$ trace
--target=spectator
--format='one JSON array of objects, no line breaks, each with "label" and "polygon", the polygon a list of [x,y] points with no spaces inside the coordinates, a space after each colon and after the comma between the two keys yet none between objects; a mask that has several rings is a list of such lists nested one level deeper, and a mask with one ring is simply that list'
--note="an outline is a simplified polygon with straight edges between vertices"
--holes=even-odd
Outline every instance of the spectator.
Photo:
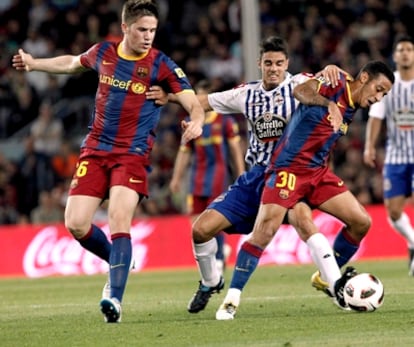
[{"label": "spectator", "polygon": [[39,201],[38,206],[33,209],[30,214],[30,219],[33,224],[39,224],[54,223],[63,222],[64,218],[64,214],[61,208],[55,201],[49,191],[41,191],[39,195]]},{"label": "spectator", "polygon": [[38,118],[31,124],[30,133],[34,141],[34,150],[39,153],[48,157],[55,155],[61,148],[64,130],[62,121],[54,115],[53,105],[47,100],[43,100],[40,106]]}]

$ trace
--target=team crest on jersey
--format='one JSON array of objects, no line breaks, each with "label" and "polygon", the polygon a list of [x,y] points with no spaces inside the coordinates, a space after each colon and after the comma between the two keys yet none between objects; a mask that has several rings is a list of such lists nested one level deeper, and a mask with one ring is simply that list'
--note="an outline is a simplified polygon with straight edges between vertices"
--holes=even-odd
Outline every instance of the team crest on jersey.
[{"label": "team crest on jersey", "polygon": [[141,94],[145,93],[146,89],[146,86],[144,84],[140,83],[133,83],[131,87],[132,92],[136,94]]},{"label": "team crest on jersey", "polygon": [[284,199],[284,200],[289,198],[289,191],[285,189],[281,189],[279,193],[279,197],[282,199]]},{"label": "team crest on jersey", "polygon": [[139,77],[143,78],[147,77],[149,73],[149,69],[148,67],[140,66],[138,67],[136,72]]},{"label": "team crest on jersey", "polygon": [[184,72],[181,68],[178,68],[174,69],[174,70],[176,74],[179,78],[184,78],[186,76]]},{"label": "team crest on jersey", "polygon": [[284,99],[278,92],[274,97],[274,104],[277,106],[279,106],[283,105],[284,101]]},{"label": "team crest on jersey", "polygon": [[396,112],[394,115],[394,120],[397,127],[401,130],[412,130],[414,127],[414,112],[406,108]]},{"label": "team crest on jersey", "polygon": [[273,141],[278,139],[282,134],[286,125],[286,120],[279,116],[270,112],[265,112],[262,116],[258,117],[254,123],[254,132],[256,136],[260,141],[265,142]]}]

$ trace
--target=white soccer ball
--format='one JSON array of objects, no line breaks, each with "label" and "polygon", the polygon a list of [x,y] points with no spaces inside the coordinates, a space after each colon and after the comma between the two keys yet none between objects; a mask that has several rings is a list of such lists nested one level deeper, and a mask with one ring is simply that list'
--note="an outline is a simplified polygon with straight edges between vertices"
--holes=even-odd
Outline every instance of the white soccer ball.
[{"label": "white soccer ball", "polygon": [[368,273],[361,273],[348,280],[344,288],[344,300],[352,310],[363,312],[370,312],[375,310],[382,306],[384,299],[384,288],[382,283],[375,275]]}]

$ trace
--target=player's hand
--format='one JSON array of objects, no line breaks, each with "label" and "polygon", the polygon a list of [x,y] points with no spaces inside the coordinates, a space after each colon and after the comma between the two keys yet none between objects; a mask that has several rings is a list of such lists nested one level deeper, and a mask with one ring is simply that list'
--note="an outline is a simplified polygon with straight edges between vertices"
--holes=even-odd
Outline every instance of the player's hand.
[{"label": "player's hand", "polygon": [[182,135],[182,143],[186,143],[191,140],[201,136],[202,132],[202,125],[197,122],[193,121],[187,121],[183,120],[182,122],[181,120],[181,126],[184,131]]},{"label": "player's hand", "polygon": [[365,148],[363,155],[363,160],[366,165],[370,167],[375,168],[376,151],[375,148]]},{"label": "player's hand", "polygon": [[328,110],[330,117],[330,123],[333,128],[334,132],[337,132],[340,128],[343,122],[343,117],[336,103],[332,102],[330,102],[328,106]]},{"label": "player's hand", "polygon": [[147,92],[146,93],[146,98],[150,100],[154,100],[154,103],[157,105],[163,106],[168,103],[168,93],[167,93],[159,86],[151,86]]},{"label": "player's hand", "polygon": [[340,74],[341,72],[347,75],[350,75],[346,71],[342,69],[335,65],[330,64],[332,65],[327,65],[324,69],[315,74],[316,79],[317,78],[321,76],[325,79],[327,84],[329,84],[334,88],[338,86],[338,82],[340,78]]},{"label": "player's hand", "polygon": [[31,54],[26,53],[21,49],[19,49],[17,54],[12,57],[12,66],[17,70],[21,70],[30,71],[32,70],[31,66],[32,66],[34,60]]}]

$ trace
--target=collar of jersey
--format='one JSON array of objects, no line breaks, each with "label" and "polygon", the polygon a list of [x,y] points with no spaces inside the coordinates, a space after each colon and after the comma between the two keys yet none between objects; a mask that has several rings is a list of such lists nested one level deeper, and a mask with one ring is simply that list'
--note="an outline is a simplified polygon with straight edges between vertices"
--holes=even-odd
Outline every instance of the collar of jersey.
[{"label": "collar of jersey", "polygon": [[149,52],[149,49],[147,52],[140,54],[142,55],[134,56],[130,56],[123,53],[121,49],[122,42],[121,41],[117,48],[117,52],[120,57],[126,60],[134,61],[135,60],[140,60],[147,56]]}]

